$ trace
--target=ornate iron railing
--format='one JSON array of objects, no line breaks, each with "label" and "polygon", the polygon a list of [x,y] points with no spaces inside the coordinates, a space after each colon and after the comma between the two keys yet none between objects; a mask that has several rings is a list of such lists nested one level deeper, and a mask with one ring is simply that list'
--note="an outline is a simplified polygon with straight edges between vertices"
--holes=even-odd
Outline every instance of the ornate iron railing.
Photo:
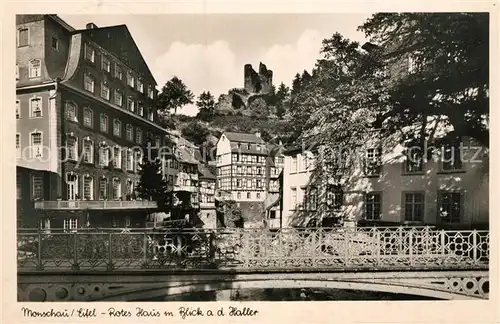
[{"label": "ornate iron railing", "polygon": [[148,231],[144,229],[130,230],[89,229],[72,232],[61,230],[42,231],[38,230],[24,230],[18,232],[18,270],[69,270],[164,269],[169,268],[226,269],[230,268],[279,270],[279,269],[348,271],[353,270],[368,270],[487,269],[489,260],[489,231],[448,231],[429,228],[402,228],[358,228],[354,230],[325,228],[309,229],[282,229],[276,232],[259,229],[220,229],[214,230],[192,229],[166,229],[162,231]]}]

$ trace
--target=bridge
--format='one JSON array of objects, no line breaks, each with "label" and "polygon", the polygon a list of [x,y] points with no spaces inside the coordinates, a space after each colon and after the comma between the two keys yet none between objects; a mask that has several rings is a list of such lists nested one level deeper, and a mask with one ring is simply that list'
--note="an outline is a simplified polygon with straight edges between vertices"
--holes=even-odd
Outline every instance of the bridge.
[{"label": "bridge", "polygon": [[429,227],[398,228],[325,228],[283,229],[276,231],[257,229],[166,229],[162,230],[102,229],[81,229],[77,231],[51,230],[18,230],[18,301],[54,301],[145,300],[155,297],[201,291],[252,288],[333,288],[376,291],[424,296],[440,299],[489,299],[489,231],[457,231],[439,230]]}]

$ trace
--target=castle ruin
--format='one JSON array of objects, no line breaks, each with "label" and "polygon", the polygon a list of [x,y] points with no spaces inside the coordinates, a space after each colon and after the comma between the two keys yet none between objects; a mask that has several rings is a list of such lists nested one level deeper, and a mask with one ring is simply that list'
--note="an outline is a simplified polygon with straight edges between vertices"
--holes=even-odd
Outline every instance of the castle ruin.
[{"label": "castle ruin", "polygon": [[268,70],[265,64],[260,61],[258,74],[253,68],[251,64],[246,64],[244,67],[244,89],[249,93],[265,93],[269,92],[272,86],[272,78],[273,74],[272,70]]}]

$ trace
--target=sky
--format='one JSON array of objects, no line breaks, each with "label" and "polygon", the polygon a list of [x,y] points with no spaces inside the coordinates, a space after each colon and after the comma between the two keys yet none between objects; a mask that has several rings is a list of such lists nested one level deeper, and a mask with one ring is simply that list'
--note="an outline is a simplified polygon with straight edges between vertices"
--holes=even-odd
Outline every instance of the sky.
[{"label": "sky", "polygon": [[[282,82],[290,86],[295,74],[304,70],[310,71],[318,58],[322,40],[337,32],[350,39],[361,43],[366,41],[363,33],[356,30],[370,15],[366,13],[329,13],[327,14],[251,14],[169,15],[165,14],[157,15],[70,15],[64,14],[59,16],[76,29],[84,29],[87,22],[92,22],[101,27],[126,24],[158,84],[158,90],[173,76],[178,76],[197,97],[202,91],[210,91],[216,98],[230,89],[243,87],[243,66],[250,62],[256,71],[260,62],[266,64],[267,68],[273,70],[273,84],[277,86]],[[179,113],[194,116],[198,109],[192,104],[180,109]]]}]

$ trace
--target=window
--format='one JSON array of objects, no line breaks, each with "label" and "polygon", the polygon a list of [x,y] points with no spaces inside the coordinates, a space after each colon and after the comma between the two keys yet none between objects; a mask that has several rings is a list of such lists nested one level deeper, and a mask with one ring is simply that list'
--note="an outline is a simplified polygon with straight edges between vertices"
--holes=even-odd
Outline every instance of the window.
[{"label": "window", "polygon": [[100,117],[100,128],[101,132],[103,132],[107,133],[108,131],[108,116],[104,114],[101,114]]},{"label": "window", "polygon": [[77,138],[73,137],[74,136],[69,136],[66,141],[66,150],[67,158],[70,160],[76,161],[78,157],[78,153]]},{"label": "window", "polygon": [[39,78],[42,74],[42,66],[40,60],[31,60],[29,64],[29,77],[32,78]]},{"label": "window", "polygon": [[369,148],[371,149],[367,149],[366,153],[365,168],[365,174],[369,176],[376,176],[380,174],[381,170],[381,148]]},{"label": "window", "polygon": [[116,168],[122,168],[121,150],[122,149],[118,146],[115,146],[113,150],[113,166]]},{"label": "window", "polygon": [[93,113],[91,109],[89,108],[84,108],[83,115],[83,122],[84,126],[91,128],[93,127]]},{"label": "window", "polygon": [[74,103],[67,102],[65,106],[66,112],[66,118],[71,121],[77,121],[77,117],[76,106]]},{"label": "window", "polygon": [[237,192],[237,199],[241,199],[241,192]]},{"label": "window", "polygon": [[93,178],[89,175],[85,175],[83,178],[83,198],[86,200],[93,200]]},{"label": "window", "polygon": [[85,73],[84,76],[84,89],[89,92],[94,93],[94,79],[92,75],[87,73]]},{"label": "window", "polygon": [[114,103],[119,106],[122,107],[123,96],[120,90],[119,89],[115,89],[114,94]]},{"label": "window", "polygon": [[152,99],[154,99],[154,90],[153,86],[148,86],[148,97]]},{"label": "window", "polygon": [[42,99],[39,97],[35,97],[31,99],[30,100],[30,118],[41,118],[42,116]]},{"label": "window", "polygon": [[53,49],[58,50],[59,48],[59,43],[57,38],[56,37],[52,37],[52,43],[51,41],[52,47]]},{"label": "window", "polygon": [[142,80],[143,79],[138,79],[137,84],[138,91],[141,91],[139,92],[144,93],[144,84]]},{"label": "window", "polygon": [[150,121],[154,121],[154,114],[151,108],[148,112],[148,118]]},{"label": "window", "polygon": [[130,227],[131,225],[131,219],[130,215],[125,215],[125,227]]},{"label": "window", "polygon": [[143,139],[142,134],[142,130],[140,128],[136,128],[136,143],[141,144],[142,144]]},{"label": "window", "polygon": [[419,222],[423,221],[424,203],[424,193],[403,193],[404,203],[404,213],[405,221],[412,222]]},{"label": "window", "polygon": [[438,196],[439,204],[439,215],[441,222],[451,223],[455,223],[460,222],[461,218],[462,202],[462,197],[461,193],[457,192],[439,192]]},{"label": "window", "polygon": [[293,187],[292,189],[291,187],[291,210],[295,210],[297,207],[297,188]]},{"label": "window", "polygon": [[121,197],[121,182],[119,178],[113,178],[113,183],[112,181],[113,189],[113,199],[115,200],[119,200]]},{"label": "window", "polygon": [[115,64],[115,78],[119,78],[117,79],[122,80],[123,76],[122,68],[117,64]]},{"label": "window", "polygon": [[18,132],[16,135],[16,154],[17,158],[20,158],[21,156],[21,136]]},{"label": "window", "polygon": [[262,188],[262,184],[261,180],[257,180],[256,182],[256,186],[258,189]]},{"label": "window", "polygon": [[260,193],[258,193],[260,192],[256,193],[256,198],[259,199],[260,199]]},{"label": "window", "polygon": [[334,185],[328,187],[326,201],[327,208],[334,211],[335,212],[340,212],[342,208],[343,202],[343,194],[342,189],[337,186],[332,186]]},{"label": "window", "polygon": [[130,111],[134,112],[135,108],[135,104],[133,99],[132,97],[128,97],[127,100],[127,109]]},{"label": "window", "polygon": [[276,211],[275,210],[271,210],[270,213],[270,219],[275,219],[276,217]]},{"label": "window", "polygon": [[241,179],[236,179],[236,186],[239,188],[241,188],[242,183],[241,185]]},{"label": "window", "polygon": [[85,59],[86,59],[94,63],[95,61],[95,52],[93,48],[88,44],[85,44]]},{"label": "window", "polygon": [[127,83],[130,87],[134,88],[135,86],[135,79],[131,72],[127,72]]},{"label": "window", "polygon": [[251,193],[249,192],[247,192],[247,199],[251,199]]},{"label": "window", "polygon": [[109,147],[105,146],[101,146],[99,149],[99,164],[100,166],[105,167],[109,166],[110,151]]},{"label": "window", "polygon": [[137,112],[140,116],[144,116],[144,110],[143,105],[142,103],[138,103]]},{"label": "window", "polygon": [[63,222],[63,228],[66,230],[76,230],[78,226],[77,227],[78,221],[78,219],[76,218],[65,218]]},{"label": "window", "polygon": [[103,55],[102,58],[102,69],[107,72],[109,72],[111,71],[110,66],[111,66],[110,59],[106,56]]},{"label": "window", "polygon": [[99,181],[99,199],[102,200],[106,200],[108,197],[108,180],[105,178],[101,178]]},{"label": "window", "polygon": [[237,173],[238,175],[242,175],[242,168],[243,167],[239,166],[237,168]]},{"label": "window", "polygon": [[103,82],[101,84],[101,97],[107,100],[111,99],[110,98],[110,89],[108,85]]},{"label": "window", "polygon": [[407,149],[406,151],[405,172],[406,173],[418,173],[423,172],[423,149],[419,147],[412,147],[411,149]]},{"label": "window", "polygon": [[442,154],[443,157],[442,162],[442,167],[443,171],[453,171],[462,169],[462,159],[463,159],[461,151],[461,146],[458,140],[451,143],[443,145]]},{"label": "window", "polygon": [[365,194],[365,219],[370,220],[377,220],[381,219],[381,193],[370,192]]},{"label": "window", "polygon": [[113,134],[118,137],[121,137],[121,121],[118,119],[114,119],[113,126]]},{"label": "window", "polygon": [[43,152],[42,148],[42,144],[43,140],[41,132],[35,132],[30,134],[31,138],[30,142],[31,150],[31,157],[34,158],[42,158],[42,152]]},{"label": "window", "polygon": [[93,163],[94,151],[94,146],[93,141],[91,141],[88,137],[83,139],[83,162],[88,163]]},{"label": "window", "polygon": [[132,125],[128,124],[126,126],[126,139],[130,141],[133,141],[133,129]]},{"label": "window", "polygon": [[29,46],[29,29],[27,28],[23,28],[18,30],[18,46],[21,47],[25,46]]},{"label": "window", "polygon": [[43,179],[42,175],[40,175],[36,174],[32,176],[32,198],[35,200],[44,198],[43,197]]},{"label": "window", "polygon": [[126,158],[127,170],[129,171],[133,171],[133,164],[134,164],[132,152],[129,148],[126,153]]},{"label": "window", "polygon": [[20,100],[16,100],[16,119],[20,119],[21,113],[20,104]]}]

